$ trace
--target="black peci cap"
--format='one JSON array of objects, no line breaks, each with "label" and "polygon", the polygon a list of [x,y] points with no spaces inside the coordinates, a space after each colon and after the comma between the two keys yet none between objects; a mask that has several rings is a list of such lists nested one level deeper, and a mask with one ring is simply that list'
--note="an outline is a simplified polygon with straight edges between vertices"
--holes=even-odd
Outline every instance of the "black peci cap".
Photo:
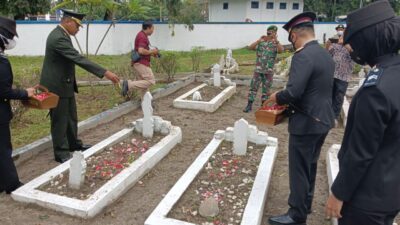
[{"label": "black peci cap", "polygon": [[[4,17],[0,16],[0,28],[2,28],[13,35],[18,37],[18,35],[16,29],[16,22],[13,20],[6,17]],[[4,33],[3,35],[5,35]]]},{"label": "black peci cap", "polygon": [[289,42],[290,40],[290,34],[293,28],[304,26],[313,26],[313,23],[316,18],[316,14],[313,12],[304,12],[297,15],[287,22],[283,27],[285,30],[289,32]]},{"label": "black peci cap", "polygon": [[61,9],[63,13],[63,17],[68,17],[72,19],[77,23],[78,23],[79,26],[82,26],[82,22],[83,18],[87,15],[80,13],[79,13],[69,10],[65,9]]},{"label": "black peci cap", "polygon": [[363,29],[367,27],[384,21],[392,18],[396,16],[394,11],[390,4],[387,0],[383,0],[374,2],[365,7],[354,11],[350,13],[347,17],[347,28],[344,35],[344,43],[348,43],[351,38],[358,32]]}]

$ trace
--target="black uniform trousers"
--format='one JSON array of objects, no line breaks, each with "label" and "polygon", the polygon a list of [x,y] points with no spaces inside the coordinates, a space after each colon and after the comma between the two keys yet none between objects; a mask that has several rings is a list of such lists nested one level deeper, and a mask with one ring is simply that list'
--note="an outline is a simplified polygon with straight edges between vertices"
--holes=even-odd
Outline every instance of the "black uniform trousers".
[{"label": "black uniform trousers", "polygon": [[334,79],[333,89],[332,98],[332,103],[335,119],[338,119],[340,115],[344,100],[344,99],[348,85],[348,82],[335,78]]},{"label": "black uniform trousers", "polygon": [[290,207],[288,212],[292,219],[299,222],[303,222],[306,221],[308,212],[311,210],[314,192],[317,170],[317,165],[322,146],[328,133],[322,133],[324,134],[298,135],[290,134],[289,141],[289,173],[290,193],[288,203]]},{"label": "black uniform trousers", "polygon": [[53,144],[54,154],[56,158],[64,158],[69,156],[71,154],[68,152],[80,149],[82,145],[82,141],[77,138],[78,126],[77,128],[78,120],[77,116],[76,101],[74,96],[69,98],[60,98],[57,107],[50,110],[51,124],[51,132],[52,140]]},{"label": "black uniform trousers", "polygon": [[341,211],[342,217],[342,218],[338,220],[339,224],[340,225],[392,225],[395,218],[399,211],[396,211],[385,213],[370,212],[350,206],[349,204],[344,203]]},{"label": "black uniform trousers", "polygon": [[13,191],[20,184],[18,174],[12,158],[12,148],[10,130],[9,123],[0,124],[0,191]]}]

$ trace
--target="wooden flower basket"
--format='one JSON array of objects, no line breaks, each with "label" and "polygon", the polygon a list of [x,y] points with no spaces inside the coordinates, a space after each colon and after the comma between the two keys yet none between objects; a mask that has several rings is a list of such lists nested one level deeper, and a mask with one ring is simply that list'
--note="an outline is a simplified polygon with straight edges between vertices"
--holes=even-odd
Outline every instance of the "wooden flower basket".
[{"label": "wooden flower basket", "polygon": [[260,123],[273,126],[278,124],[282,122],[285,117],[284,113],[285,109],[286,108],[278,109],[268,109],[270,108],[263,106],[265,107],[263,107],[259,109],[255,112],[256,120],[257,123]]},{"label": "wooden flower basket", "polygon": [[22,102],[25,107],[33,108],[38,109],[49,109],[54,108],[58,105],[59,97],[59,96],[53,93],[49,92],[47,88],[43,86],[39,85],[38,85],[34,87],[37,88],[35,89],[40,91],[40,92],[31,97],[27,100]]}]

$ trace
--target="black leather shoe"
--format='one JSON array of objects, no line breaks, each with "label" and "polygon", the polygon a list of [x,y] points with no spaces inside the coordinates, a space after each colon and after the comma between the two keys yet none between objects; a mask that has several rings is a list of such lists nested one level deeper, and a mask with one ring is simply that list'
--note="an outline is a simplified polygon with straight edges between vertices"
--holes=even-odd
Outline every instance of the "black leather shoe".
[{"label": "black leather shoe", "polygon": [[252,109],[252,103],[254,102],[249,101],[246,107],[243,111],[243,112],[247,113],[251,111]]},{"label": "black leather shoe", "polygon": [[123,80],[122,84],[121,95],[124,97],[126,97],[129,90],[128,83],[128,81],[127,80]]},{"label": "black leather shoe", "polygon": [[285,215],[282,215],[270,217],[268,221],[270,225],[306,225],[306,223],[305,222],[301,222],[295,221],[287,214],[283,214]]},{"label": "black leather shoe", "polygon": [[82,144],[77,150],[85,151],[86,150],[92,147],[92,145],[84,144]]},{"label": "black leather shoe", "polygon": [[55,161],[61,163],[63,163],[69,160],[70,158],[71,160],[71,156],[67,156],[65,157],[55,157]]},{"label": "black leather shoe", "polygon": [[14,191],[25,184],[21,183],[23,182],[19,182],[15,187],[9,190],[6,190],[6,194],[10,194]]}]

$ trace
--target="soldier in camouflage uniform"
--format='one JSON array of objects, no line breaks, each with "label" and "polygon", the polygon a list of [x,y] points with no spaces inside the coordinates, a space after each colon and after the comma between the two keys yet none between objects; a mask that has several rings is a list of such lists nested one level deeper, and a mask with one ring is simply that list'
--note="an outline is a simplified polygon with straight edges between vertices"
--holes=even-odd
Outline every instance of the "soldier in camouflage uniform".
[{"label": "soldier in camouflage uniform", "polygon": [[269,91],[272,85],[273,77],[273,69],[275,61],[277,54],[283,51],[283,46],[277,40],[277,27],[272,25],[268,27],[267,32],[267,36],[263,36],[258,40],[249,46],[249,49],[256,51],[256,66],[253,77],[251,81],[250,89],[248,97],[248,103],[246,107],[242,112],[250,112],[252,109],[252,105],[257,94],[258,89],[261,82],[262,88],[262,95],[261,99],[262,105],[266,99],[267,101]]}]

